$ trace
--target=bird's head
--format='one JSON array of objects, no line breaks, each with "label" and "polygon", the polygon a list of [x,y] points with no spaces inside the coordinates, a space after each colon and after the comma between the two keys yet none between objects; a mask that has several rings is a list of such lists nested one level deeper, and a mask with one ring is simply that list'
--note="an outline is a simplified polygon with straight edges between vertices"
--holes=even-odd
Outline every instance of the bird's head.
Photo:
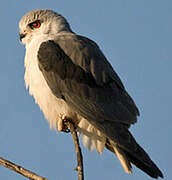
[{"label": "bird's head", "polygon": [[41,10],[34,10],[30,12],[29,12],[22,17],[19,23],[20,35],[20,39],[22,42],[22,43],[26,44],[30,43],[35,36],[43,35],[48,34],[46,35],[51,35],[56,34],[63,31],[71,31],[70,26],[65,18],[59,14],[51,10],[43,9],[39,9]]}]

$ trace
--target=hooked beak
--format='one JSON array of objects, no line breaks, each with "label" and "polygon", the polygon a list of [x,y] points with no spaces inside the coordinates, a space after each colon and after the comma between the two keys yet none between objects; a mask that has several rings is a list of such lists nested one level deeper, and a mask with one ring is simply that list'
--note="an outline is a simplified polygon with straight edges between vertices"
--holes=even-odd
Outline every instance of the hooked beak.
[{"label": "hooked beak", "polygon": [[22,41],[22,39],[27,35],[25,34],[19,34],[20,41]]}]

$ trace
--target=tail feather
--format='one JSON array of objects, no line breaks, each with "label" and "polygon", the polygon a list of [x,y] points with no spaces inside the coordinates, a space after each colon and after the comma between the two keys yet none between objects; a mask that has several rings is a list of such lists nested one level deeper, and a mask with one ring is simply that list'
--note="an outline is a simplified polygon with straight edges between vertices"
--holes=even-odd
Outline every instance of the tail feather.
[{"label": "tail feather", "polygon": [[[163,174],[162,173],[152,160],[150,158],[146,152],[136,143],[136,145],[138,150],[136,151],[140,153],[139,154],[135,154],[125,150],[118,146],[111,140],[107,140],[106,147],[108,149],[117,155],[117,156],[120,161],[120,162],[126,173],[132,173],[131,168],[132,170],[131,163],[133,164],[140,169],[153,178],[157,178],[159,177],[163,178]],[[141,152],[142,156],[139,156]]]},{"label": "tail feather", "polygon": [[129,160],[128,159],[126,155],[123,151],[123,150],[118,147],[119,146],[114,146],[113,148],[115,153],[117,156],[122,166],[126,173],[131,174],[132,172],[132,167]]},{"label": "tail feather", "polygon": [[162,173],[156,165],[150,158],[149,163],[146,163],[146,164],[131,154],[126,151],[125,150],[126,155],[128,158],[130,162],[143,171],[153,178],[157,178],[159,177],[163,178],[163,174]]}]

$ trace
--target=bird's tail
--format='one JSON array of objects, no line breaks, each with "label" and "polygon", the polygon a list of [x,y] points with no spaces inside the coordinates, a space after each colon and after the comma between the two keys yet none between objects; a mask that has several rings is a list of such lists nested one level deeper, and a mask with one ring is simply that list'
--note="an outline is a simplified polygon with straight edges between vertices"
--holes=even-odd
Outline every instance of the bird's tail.
[{"label": "bird's tail", "polygon": [[[154,178],[158,178],[159,177],[163,178],[163,175],[159,168],[156,165],[150,158],[149,156],[143,149],[135,140],[129,131],[127,130],[130,136],[130,141],[128,147],[127,146],[119,145],[113,141],[108,139],[107,143],[106,144],[107,149],[108,149],[116,154],[125,172],[130,174],[132,172],[132,168],[131,164],[133,164],[137,167],[139,168],[150,176]],[[134,147],[131,147],[131,143],[132,145]],[[129,147],[131,148],[128,148]]]},{"label": "bird's tail", "polygon": [[113,149],[119,160],[123,168],[126,173],[131,174],[132,173],[132,169],[131,171],[132,167],[131,164],[128,158],[127,157],[125,152],[120,148],[116,145],[112,147],[114,148]]}]

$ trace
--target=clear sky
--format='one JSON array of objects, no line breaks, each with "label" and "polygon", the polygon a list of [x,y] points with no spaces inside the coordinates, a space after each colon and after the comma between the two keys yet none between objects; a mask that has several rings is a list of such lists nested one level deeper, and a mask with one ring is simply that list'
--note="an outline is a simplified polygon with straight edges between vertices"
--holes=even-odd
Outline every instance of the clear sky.
[{"label": "clear sky", "polygon": [[[0,108],[1,112],[0,129],[0,156],[1,156],[52,180],[72,180],[77,179],[77,173],[72,170],[76,165],[76,159],[73,142],[69,134],[55,132],[54,130],[50,130],[48,122],[44,118],[42,113],[32,98],[25,89],[23,77],[24,75],[24,60],[25,48],[18,40],[18,23],[20,19],[25,13],[34,9],[47,8],[52,9],[60,13],[67,18],[72,27],[73,31],[88,37],[96,41],[119,75],[129,93],[134,99],[140,110],[141,115],[138,120],[138,123],[131,127],[131,131],[138,141],[160,168],[163,172],[166,180],[172,180],[172,34],[172,0],[166,0],[93,0],[81,1],[58,0],[38,1],[32,0],[26,1],[20,0],[14,1],[6,0],[1,2],[0,9],[0,46],[1,50],[0,67]],[[85,180],[145,180],[152,179],[136,168],[133,168],[133,175],[126,175],[115,155],[105,150],[102,155],[98,155],[95,151],[91,152],[82,147],[84,156]],[[21,180],[26,178],[5,168],[0,166],[0,180]]]}]

